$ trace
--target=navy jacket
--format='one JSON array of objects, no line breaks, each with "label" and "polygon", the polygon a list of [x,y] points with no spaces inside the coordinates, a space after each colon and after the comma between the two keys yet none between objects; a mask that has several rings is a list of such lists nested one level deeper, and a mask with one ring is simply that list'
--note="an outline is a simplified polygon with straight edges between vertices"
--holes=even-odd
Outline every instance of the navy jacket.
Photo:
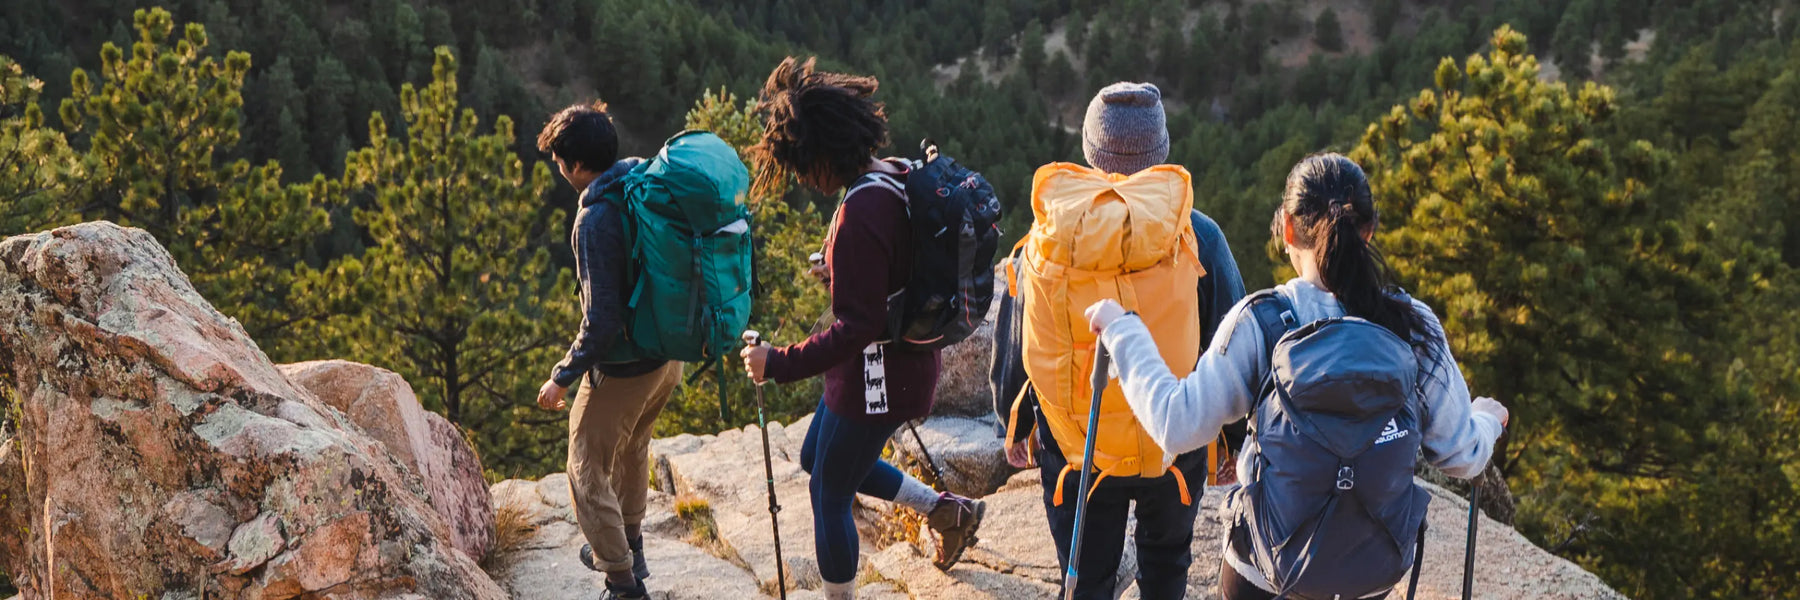
[{"label": "navy jacket", "polygon": [[605,363],[600,360],[614,344],[630,343],[624,333],[631,276],[629,248],[627,244],[623,210],[608,199],[622,193],[622,177],[643,160],[638,158],[629,158],[618,161],[591,183],[581,196],[580,205],[571,234],[583,317],[579,331],[564,358],[554,367],[553,380],[565,387],[572,387],[591,369],[610,377],[632,377],[642,375],[661,367],[667,361],[647,360],[623,363]]},{"label": "navy jacket", "polygon": [[[1218,331],[1225,316],[1246,294],[1239,269],[1220,227],[1209,217],[1194,209],[1189,217],[1196,234],[1199,258],[1207,274],[1200,278],[1197,290],[1202,329],[1200,349],[1204,350]],[[1022,358],[1022,334],[1017,325],[1023,318],[1023,307],[1007,294],[1002,294],[994,331],[995,341],[990,376],[994,397],[994,408],[1002,423],[1006,423],[1011,415],[1012,404],[1029,382]],[[1027,390],[1018,413],[1020,422],[1014,431],[1013,442],[1026,440],[1040,418],[1034,393]],[[1185,473],[1205,473],[1205,450],[1201,449],[1178,457],[1174,465]],[[1061,454],[1056,441],[1050,435],[1039,436],[1045,453]],[[1107,485],[1128,485],[1138,478],[1107,478]]]}]

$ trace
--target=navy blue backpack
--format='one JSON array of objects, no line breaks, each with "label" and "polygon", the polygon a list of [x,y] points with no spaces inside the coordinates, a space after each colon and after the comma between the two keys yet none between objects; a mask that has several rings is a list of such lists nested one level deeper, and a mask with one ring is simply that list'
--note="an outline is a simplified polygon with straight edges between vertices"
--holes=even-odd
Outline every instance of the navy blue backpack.
[{"label": "navy blue backpack", "polygon": [[1234,514],[1233,551],[1256,567],[1277,590],[1277,597],[1311,600],[1348,600],[1391,589],[1416,565],[1422,545],[1429,494],[1414,483],[1414,464],[1421,447],[1419,364],[1412,346],[1381,325],[1348,316],[1299,324],[1287,298],[1272,290],[1254,294],[1249,305],[1264,333],[1271,369],[1250,416],[1246,453],[1255,458],[1231,500]]}]

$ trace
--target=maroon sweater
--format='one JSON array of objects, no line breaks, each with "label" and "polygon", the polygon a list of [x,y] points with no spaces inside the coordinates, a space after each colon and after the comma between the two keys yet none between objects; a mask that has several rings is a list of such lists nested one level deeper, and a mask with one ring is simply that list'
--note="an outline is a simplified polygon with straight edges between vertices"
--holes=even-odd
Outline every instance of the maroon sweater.
[{"label": "maroon sweater", "polygon": [[[870,368],[864,350],[884,334],[888,316],[887,297],[903,288],[912,271],[913,243],[903,195],[883,185],[858,186],[868,180],[860,178],[841,202],[826,241],[825,261],[830,277],[831,308],[837,320],[829,327],[798,344],[771,350],[764,370],[767,378],[784,383],[824,374],[824,402],[835,415],[864,421],[889,423],[926,417],[931,408],[940,368],[939,351],[913,351],[882,345],[880,372]],[[885,388],[886,413],[872,414],[882,409],[876,400]],[[905,174],[894,177],[904,185]]]}]

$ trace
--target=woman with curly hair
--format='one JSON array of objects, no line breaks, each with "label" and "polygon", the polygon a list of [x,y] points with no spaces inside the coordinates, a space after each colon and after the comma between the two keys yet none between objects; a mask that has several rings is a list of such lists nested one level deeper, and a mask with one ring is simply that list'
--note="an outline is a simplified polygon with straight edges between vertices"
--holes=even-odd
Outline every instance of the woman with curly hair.
[{"label": "woman with curly hair", "polygon": [[948,570],[974,540],[986,506],[981,502],[946,493],[942,495],[880,459],[884,444],[903,422],[929,415],[940,368],[939,352],[907,349],[884,343],[889,296],[901,290],[910,277],[914,249],[903,190],[910,169],[904,161],[878,159],[874,154],[890,142],[883,105],[871,99],[879,83],[872,77],[816,71],[814,61],[788,57],[773,71],[761,93],[760,112],[766,132],[750,154],[758,168],[755,190],[766,192],[789,176],[827,195],[847,188],[826,239],[823,271],[815,274],[829,287],[835,323],[798,344],[777,348],[761,345],[742,351],[747,373],[756,381],[790,382],[823,374],[825,391],[806,436],[799,461],[809,475],[817,557],[829,600],[853,599],[859,544],[851,512],[855,494],[860,493],[905,505],[925,515],[937,539],[935,565]]}]

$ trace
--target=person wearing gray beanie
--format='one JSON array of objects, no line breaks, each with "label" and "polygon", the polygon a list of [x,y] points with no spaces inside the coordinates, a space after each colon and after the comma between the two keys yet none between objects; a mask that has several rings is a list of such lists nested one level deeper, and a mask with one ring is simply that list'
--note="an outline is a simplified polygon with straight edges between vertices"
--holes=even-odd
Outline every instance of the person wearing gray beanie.
[{"label": "person wearing gray beanie", "polygon": [[[1105,477],[1088,489],[1079,562],[1073,600],[1113,600],[1123,588],[1135,584],[1143,600],[1186,600],[1195,527],[1201,503],[1187,491],[1187,481],[1202,481],[1218,467],[1209,451],[1202,449],[1175,456],[1172,466],[1177,473]],[[1029,285],[1019,285],[1019,295],[999,294],[989,375],[997,414],[1009,422],[1006,447],[1007,463],[1020,469],[1038,467],[1046,519],[1062,572],[1069,572],[1077,502],[1058,502],[1060,479],[1072,470],[1054,431],[1026,371],[1025,299]],[[1171,145],[1160,90],[1153,84],[1121,82],[1104,87],[1091,101],[1082,129],[1082,146],[1087,163],[1097,171],[1128,176],[1167,163]],[[1204,271],[1195,288],[1201,328],[1200,349],[1208,347],[1230,310],[1245,296],[1243,280],[1221,227],[1198,210],[1188,210],[1197,257]],[[1136,547],[1135,582],[1117,577],[1128,540]],[[1005,259],[1007,268],[1025,278],[1031,277],[1023,249]],[[1234,450],[1242,445],[1242,423],[1228,426],[1225,446]],[[1137,524],[1128,537],[1127,526],[1134,514]],[[1182,295],[1185,290],[1159,290],[1161,294]],[[1081,444],[1081,437],[1065,440],[1070,446]]]},{"label": "person wearing gray beanie", "polygon": [[1090,166],[1111,173],[1129,175],[1167,161],[1170,142],[1160,90],[1152,83],[1118,82],[1101,89],[1089,104],[1082,129],[1083,154]]}]

